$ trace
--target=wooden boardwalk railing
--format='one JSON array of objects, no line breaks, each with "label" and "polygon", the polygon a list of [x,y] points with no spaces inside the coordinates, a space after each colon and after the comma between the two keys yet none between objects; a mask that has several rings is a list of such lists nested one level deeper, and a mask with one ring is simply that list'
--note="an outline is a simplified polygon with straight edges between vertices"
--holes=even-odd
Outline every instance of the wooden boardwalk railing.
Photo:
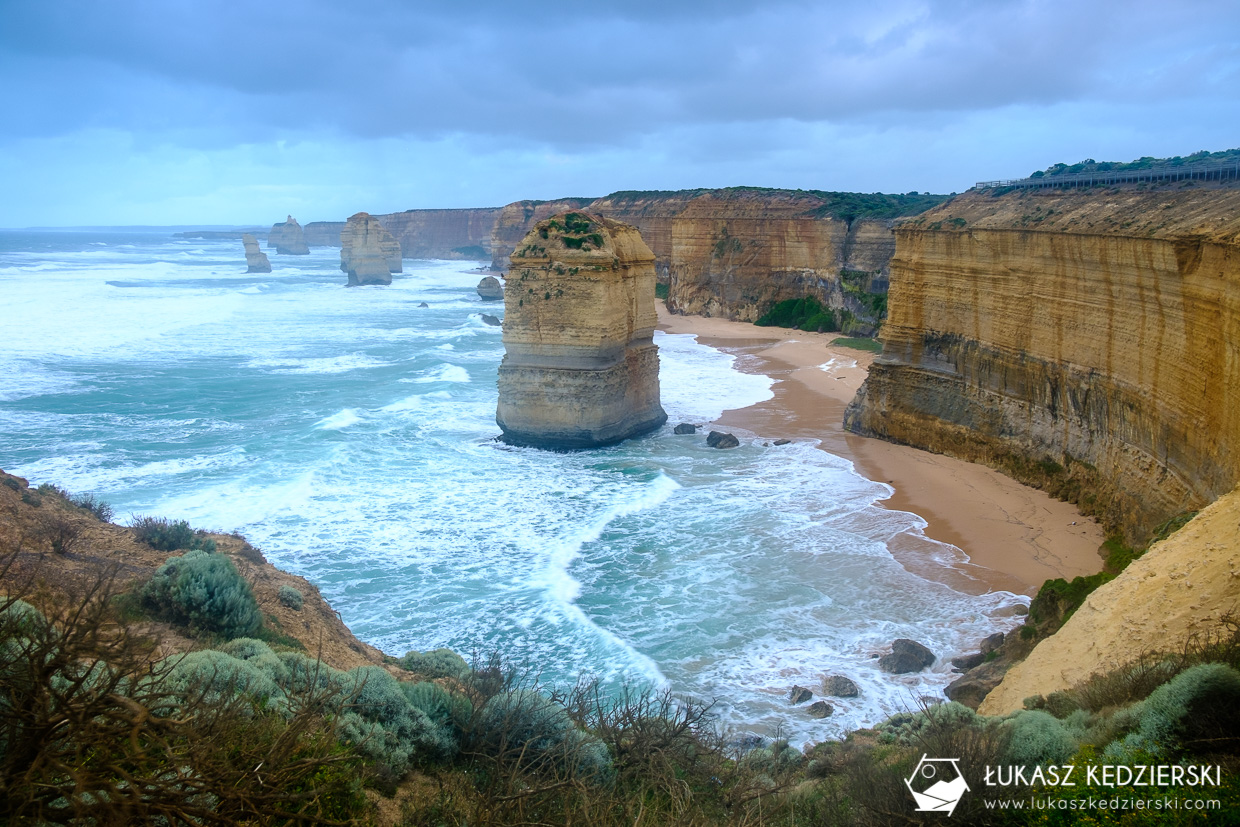
[{"label": "wooden boardwalk railing", "polygon": [[1240,159],[1221,162],[1203,162],[1179,165],[1164,165],[1141,169],[1116,170],[1055,174],[1019,179],[978,182],[973,189],[982,189],[1002,187],[1029,188],[1064,187],[1078,187],[1131,182],[1165,180],[1217,180],[1240,179]]}]

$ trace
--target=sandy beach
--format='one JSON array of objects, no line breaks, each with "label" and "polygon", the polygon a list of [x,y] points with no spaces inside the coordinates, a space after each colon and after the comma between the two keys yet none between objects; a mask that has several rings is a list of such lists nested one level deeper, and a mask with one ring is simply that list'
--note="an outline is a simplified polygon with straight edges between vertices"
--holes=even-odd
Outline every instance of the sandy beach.
[{"label": "sandy beach", "polygon": [[[774,377],[773,398],[755,406],[726,412],[713,426],[762,438],[817,439],[823,449],[852,461],[862,475],[894,487],[894,494],[881,505],[917,514],[928,523],[923,536],[903,535],[891,542],[893,552],[906,568],[972,594],[1001,589],[1032,596],[1046,579],[1091,574],[1102,568],[1098,549],[1105,536],[1094,520],[1081,516],[1074,506],[1018,483],[990,468],[908,447],[846,433],[842,426],[844,410],[865,378],[873,354],[830,344],[839,334],[817,334],[702,317],[671,315],[659,304],[659,328],[665,332],[696,335],[699,342],[738,356],[737,368]],[[943,566],[944,543],[956,548],[954,564]]]}]

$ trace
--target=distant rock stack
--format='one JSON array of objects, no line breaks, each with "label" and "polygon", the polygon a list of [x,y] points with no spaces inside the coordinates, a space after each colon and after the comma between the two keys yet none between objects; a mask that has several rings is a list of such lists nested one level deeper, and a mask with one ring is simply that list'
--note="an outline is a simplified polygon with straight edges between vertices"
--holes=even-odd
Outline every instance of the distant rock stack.
[{"label": "distant rock stack", "polygon": [[277,254],[294,255],[309,255],[309,249],[305,240],[302,228],[290,214],[285,222],[273,225],[268,238],[268,249],[275,248]]},{"label": "distant rock stack", "polygon": [[499,369],[497,422],[507,443],[554,449],[576,449],[608,445],[659,427],[667,418],[660,404],[658,351],[651,338],[656,321],[654,257],[635,227],[591,214],[570,211],[539,222],[516,247],[506,287],[503,337],[506,353]]},{"label": "distant rock stack", "polygon": [[499,280],[492,276],[487,276],[482,279],[477,286],[476,290],[481,299],[485,301],[502,301],[504,297],[503,287]]},{"label": "distant rock stack", "polygon": [[372,284],[390,285],[392,273],[402,273],[401,249],[398,242],[378,220],[366,212],[359,212],[348,219],[341,233],[342,248],[340,269],[348,274],[348,286]]},{"label": "distant rock stack", "polygon": [[247,273],[270,273],[272,269],[268,257],[260,248],[256,238],[251,234],[246,233],[241,236],[244,245],[246,261],[248,266]]}]

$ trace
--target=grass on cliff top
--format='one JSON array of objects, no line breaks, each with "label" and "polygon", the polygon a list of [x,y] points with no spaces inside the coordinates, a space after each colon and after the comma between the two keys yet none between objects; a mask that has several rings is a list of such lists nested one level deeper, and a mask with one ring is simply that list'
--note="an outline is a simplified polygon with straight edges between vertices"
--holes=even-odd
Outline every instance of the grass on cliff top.
[{"label": "grass on cliff top", "polygon": [[1164,166],[1179,166],[1206,161],[1221,162],[1240,160],[1240,147],[1216,152],[1202,150],[1187,156],[1176,156],[1168,158],[1156,158],[1148,156],[1129,162],[1096,161],[1089,159],[1070,165],[1057,162],[1046,169],[1033,172],[1030,177],[1035,178],[1065,174],[1088,172],[1127,171],[1138,170]]},{"label": "grass on cliff top", "polygon": [[912,192],[905,194],[856,193],[740,186],[716,189],[696,189],[672,191],[620,191],[607,195],[606,199],[621,203],[647,199],[676,198],[689,199],[707,194],[729,197],[750,194],[762,196],[786,196],[816,199],[822,202],[820,206],[810,208],[804,215],[817,218],[832,217],[847,221],[862,218],[886,219],[916,215],[946,201],[951,196]]}]

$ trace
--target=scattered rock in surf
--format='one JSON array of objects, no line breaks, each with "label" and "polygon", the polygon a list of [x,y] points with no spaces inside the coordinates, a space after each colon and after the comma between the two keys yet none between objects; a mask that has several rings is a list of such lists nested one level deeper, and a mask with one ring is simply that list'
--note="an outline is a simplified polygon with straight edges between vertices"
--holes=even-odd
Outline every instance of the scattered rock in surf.
[{"label": "scattered rock in surf", "polygon": [[720,449],[734,448],[739,446],[739,441],[733,434],[712,431],[707,435],[707,446]]},{"label": "scattered rock in surf", "polygon": [[698,425],[687,423],[680,423],[674,427],[674,434],[680,435],[695,434],[697,431]]},{"label": "scattered rock in surf", "polygon": [[881,670],[893,674],[903,674],[919,672],[933,664],[936,659],[935,655],[924,645],[909,639],[896,639],[892,645],[892,652],[880,657],[878,665]]},{"label": "scattered rock in surf", "polygon": [[796,705],[810,700],[814,697],[812,691],[796,684],[791,690],[789,696],[789,704]]},{"label": "scattered rock in surf", "polygon": [[780,446],[790,444],[792,440],[784,438],[786,439],[781,439],[775,440],[773,444],[776,446]]},{"label": "scattered rock in surf", "polygon": [[830,704],[824,701],[816,701],[808,707],[806,711],[811,718],[820,719],[826,718],[833,714],[834,710]]},{"label": "scattered rock in surf", "polygon": [[1001,647],[1004,641],[1005,637],[1003,633],[999,632],[988,636],[981,642],[980,649],[980,653],[987,654]]},{"label": "scattered rock in surf", "polygon": [[954,671],[963,672],[976,668],[986,661],[986,654],[982,652],[978,652],[970,655],[954,658],[951,661]]},{"label": "scattered rock in surf", "polygon": [[487,324],[493,326],[501,326],[501,320],[495,316],[487,314],[481,314],[482,321]]},{"label": "scattered rock in surf", "polygon": [[944,691],[947,698],[976,710],[987,695],[999,684],[1010,667],[1011,663],[1001,660],[992,660],[972,669],[951,683]]},{"label": "scattered rock in surf", "polygon": [[429,308],[429,306],[426,302],[422,302],[418,304],[418,308]]},{"label": "scattered rock in surf", "polygon": [[856,697],[860,695],[859,688],[855,682],[846,677],[838,675],[831,675],[823,678],[822,687],[823,694],[835,697]]},{"label": "scattered rock in surf", "polygon": [[481,299],[485,301],[502,301],[504,298],[503,288],[498,279],[492,276],[487,276],[482,279],[477,286],[476,290]]}]

